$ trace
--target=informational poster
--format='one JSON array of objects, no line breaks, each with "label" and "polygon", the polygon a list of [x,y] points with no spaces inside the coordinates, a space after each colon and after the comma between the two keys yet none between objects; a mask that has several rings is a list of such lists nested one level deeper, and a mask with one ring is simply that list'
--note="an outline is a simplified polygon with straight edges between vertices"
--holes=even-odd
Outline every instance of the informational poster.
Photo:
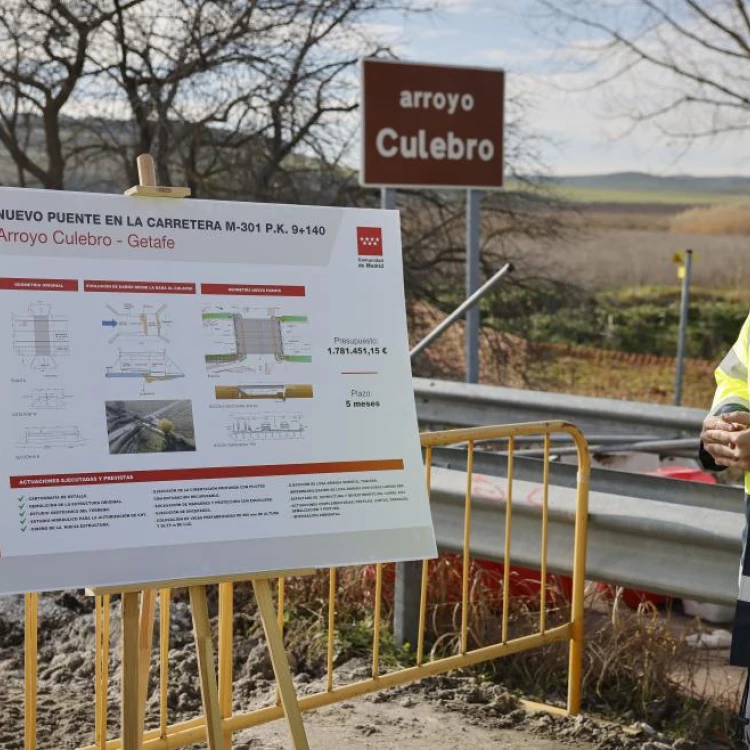
[{"label": "informational poster", "polygon": [[0,188],[0,403],[0,482],[6,487],[0,507],[0,594],[431,557],[436,552],[418,436],[406,332],[399,221],[397,212],[144,198]]}]

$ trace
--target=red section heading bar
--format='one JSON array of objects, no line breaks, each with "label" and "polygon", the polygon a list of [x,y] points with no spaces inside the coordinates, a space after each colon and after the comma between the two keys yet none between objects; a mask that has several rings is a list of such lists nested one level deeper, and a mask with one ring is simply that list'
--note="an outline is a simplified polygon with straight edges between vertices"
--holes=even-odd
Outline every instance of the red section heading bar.
[{"label": "red section heading bar", "polygon": [[154,470],[112,473],[40,475],[14,476],[10,477],[10,486],[15,489],[37,487],[123,484],[136,483],[194,481],[253,477],[288,476],[310,474],[323,474],[403,470],[404,466],[402,459],[374,460],[270,465]]},{"label": "red section heading bar", "polygon": [[0,278],[0,290],[46,291],[78,291],[79,285],[78,280],[72,279],[45,279],[23,278]]},{"label": "red section heading bar", "polygon": [[196,294],[196,285],[192,283],[159,282],[106,280],[84,280],[84,292],[110,292],[160,294]]},{"label": "red section heading bar", "polygon": [[301,297],[305,296],[306,292],[304,286],[294,286],[284,285],[280,286],[260,285],[214,284],[209,283],[205,284],[201,284],[201,293],[215,295],[234,295],[257,296],[278,296]]}]

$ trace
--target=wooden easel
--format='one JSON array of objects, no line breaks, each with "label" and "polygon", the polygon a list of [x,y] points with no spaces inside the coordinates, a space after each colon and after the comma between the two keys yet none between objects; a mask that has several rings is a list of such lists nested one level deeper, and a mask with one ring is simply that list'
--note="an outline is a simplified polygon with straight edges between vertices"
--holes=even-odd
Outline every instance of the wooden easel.
[{"label": "wooden easel", "polygon": [[230,741],[225,739],[219,700],[217,675],[211,636],[206,589],[208,584],[251,581],[269,650],[281,701],[289,728],[294,750],[309,750],[307,739],[275,609],[269,580],[276,578],[311,574],[311,570],[292,570],[249,575],[224,576],[208,579],[173,580],[127,586],[97,587],[88,590],[94,596],[118,594],[122,596],[121,663],[121,724],[122,750],[141,750],[142,744],[150,660],[150,646],[153,632],[155,595],[158,589],[187,587],[189,592],[208,745],[210,750],[231,750]]},{"label": "wooden easel", "polygon": [[[210,584],[251,580],[268,646],[282,704],[289,727],[294,750],[309,750],[307,739],[275,610],[269,581],[274,578],[309,574],[308,569],[217,577],[210,579],[174,580],[124,586],[96,587],[89,590],[95,595],[122,594],[121,668],[121,722],[122,750],[141,750],[143,738],[156,605],[156,594],[159,589],[187,587],[189,592],[208,745],[210,750],[231,750],[231,733],[224,734],[219,698],[216,668],[211,637],[206,588]],[[131,196],[182,198],[190,195],[190,188],[157,186],[153,161],[151,155],[145,154],[137,158],[139,185],[129,189],[125,194]]]}]

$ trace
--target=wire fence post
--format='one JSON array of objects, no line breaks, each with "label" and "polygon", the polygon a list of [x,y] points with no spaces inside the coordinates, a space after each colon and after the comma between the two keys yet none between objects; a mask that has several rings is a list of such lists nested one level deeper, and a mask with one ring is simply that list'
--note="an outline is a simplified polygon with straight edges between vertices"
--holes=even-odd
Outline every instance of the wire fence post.
[{"label": "wire fence post", "polygon": [[[482,192],[477,190],[469,189],[467,193],[466,214],[466,284],[465,294],[468,299],[479,288],[480,274],[480,207]],[[466,338],[465,342],[466,354],[466,383],[479,383],[479,332],[480,314],[479,305],[466,311]]]},{"label": "wire fence post", "polygon": [[684,374],[684,366],[688,317],[689,309],[693,250],[688,249],[685,254],[684,264],[680,270],[682,281],[681,302],[677,354],[674,393],[674,406],[681,406],[682,397]]}]

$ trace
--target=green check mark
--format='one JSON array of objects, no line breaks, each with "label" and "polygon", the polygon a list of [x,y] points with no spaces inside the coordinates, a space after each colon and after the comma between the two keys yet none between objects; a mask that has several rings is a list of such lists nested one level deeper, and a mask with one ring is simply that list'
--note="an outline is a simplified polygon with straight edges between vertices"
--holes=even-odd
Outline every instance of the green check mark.
[{"label": "green check mark", "polygon": [[19,512],[19,521],[20,527],[22,532],[26,532],[28,527],[27,512],[25,505],[26,496],[18,496]]}]

